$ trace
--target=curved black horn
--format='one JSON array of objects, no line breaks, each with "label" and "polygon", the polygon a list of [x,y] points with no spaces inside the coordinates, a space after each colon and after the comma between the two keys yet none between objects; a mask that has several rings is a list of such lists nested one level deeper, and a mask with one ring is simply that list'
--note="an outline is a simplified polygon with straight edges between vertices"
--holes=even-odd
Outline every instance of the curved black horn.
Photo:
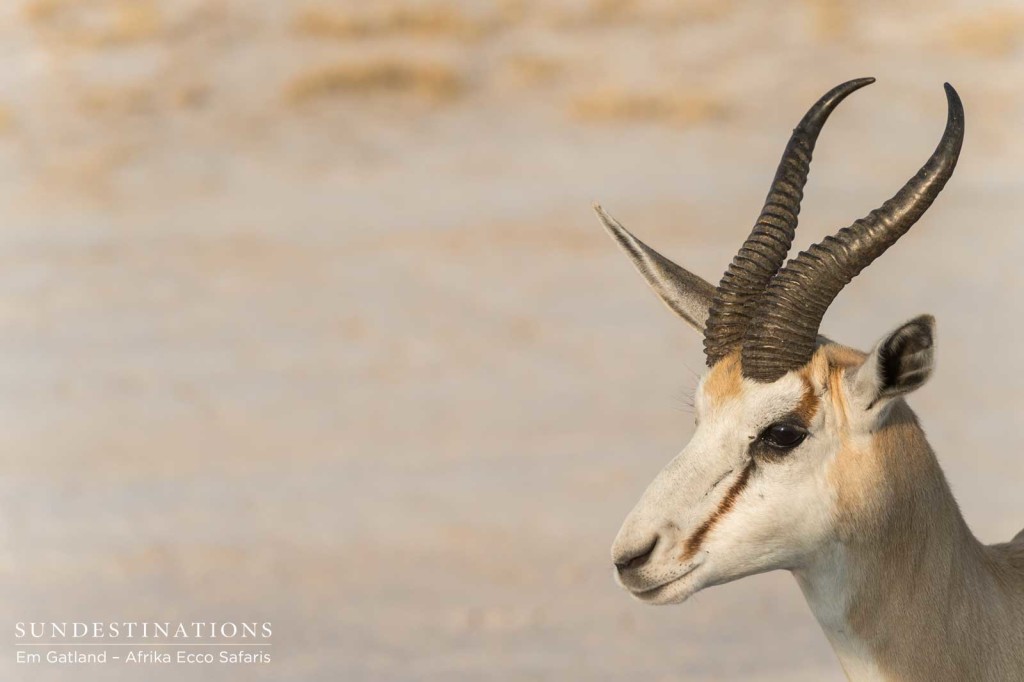
[{"label": "curved black horn", "polygon": [[798,215],[815,143],[825,121],[838,104],[851,93],[874,82],[875,78],[861,78],[844,83],[830,90],[811,107],[795,129],[785,149],[760,215],[752,231],[721,279],[711,306],[705,332],[704,345],[709,367],[741,345],[754,312],[753,305],[762,294],[771,279],[781,268],[791,246],[798,222]]},{"label": "curved black horn", "polygon": [[925,165],[897,194],[871,213],[792,259],[771,281],[758,304],[756,314],[747,331],[742,346],[742,368],[744,376],[763,382],[775,381],[787,372],[807,363],[813,355],[818,330],[826,310],[844,286],[909,230],[933,202],[952,174],[960,152],[964,131],[964,116],[962,104],[955,90],[947,83],[945,89],[948,105],[947,123],[939,144]]}]

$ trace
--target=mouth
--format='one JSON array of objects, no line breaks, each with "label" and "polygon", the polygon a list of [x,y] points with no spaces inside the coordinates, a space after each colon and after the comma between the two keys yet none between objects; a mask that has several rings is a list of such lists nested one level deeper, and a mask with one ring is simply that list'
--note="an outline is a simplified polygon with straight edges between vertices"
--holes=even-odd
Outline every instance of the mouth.
[{"label": "mouth", "polygon": [[642,590],[629,589],[630,594],[635,598],[647,604],[658,605],[680,603],[684,601],[696,591],[695,586],[691,580],[688,585],[683,582],[703,563],[702,558],[695,561],[688,566],[683,573],[660,585]]}]

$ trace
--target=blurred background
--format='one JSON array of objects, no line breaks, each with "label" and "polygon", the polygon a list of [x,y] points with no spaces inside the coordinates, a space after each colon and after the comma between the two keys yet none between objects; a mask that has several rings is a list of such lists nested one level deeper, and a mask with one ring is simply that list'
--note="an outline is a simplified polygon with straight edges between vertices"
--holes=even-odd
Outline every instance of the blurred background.
[{"label": "blurred background", "polygon": [[965,101],[968,131],[960,168],[925,220],[840,296],[822,331],[861,349],[914,313],[933,312],[939,320],[938,372],[913,399],[970,524],[984,542],[1006,540],[1024,525],[1020,354],[1024,196],[1024,10],[1014,3],[673,0],[327,1],[305,0],[13,0],[0,6],[0,610],[7,622],[53,620],[271,620],[274,632],[273,664],[243,668],[17,667],[12,646],[0,658],[3,680],[842,680],[840,669],[791,576],[776,573],[712,589],[675,608],[636,604],[612,582],[609,548],[620,523],[654,474],[684,445],[693,427],[686,401],[703,366],[700,338],[663,309],[601,229],[589,206],[596,199],[645,240],[715,282],[753,223],[791,129],[818,95],[849,77],[879,78],[836,110],[818,145],[796,244],[801,248],[876,207],[913,174],[934,147],[946,119],[942,82],[952,81]]}]

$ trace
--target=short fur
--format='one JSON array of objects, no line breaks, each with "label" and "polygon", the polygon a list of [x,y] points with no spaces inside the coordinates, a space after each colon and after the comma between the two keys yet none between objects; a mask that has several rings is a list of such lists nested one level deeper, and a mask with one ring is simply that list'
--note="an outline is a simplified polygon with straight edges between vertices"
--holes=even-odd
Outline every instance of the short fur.
[{"label": "short fur", "polygon": [[[837,498],[836,537],[843,565],[841,581],[819,574],[836,570],[830,559],[795,572],[815,613],[839,609],[845,614],[845,624],[864,645],[883,679],[914,681],[939,680],[1020,680],[1024,674],[1024,542],[984,546],[973,536],[962,517],[937,460],[913,412],[901,398],[887,408],[867,449],[844,443],[830,471]],[[829,387],[834,409],[843,413],[842,423],[850,423],[849,404],[843,398],[842,377],[849,369],[838,372],[831,366]],[[822,622],[831,641],[839,637],[836,625]],[[857,666],[843,661],[848,673]],[[828,590],[815,589],[816,583],[830,586]],[[828,358],[829,349],[818,351]]]},{"label": "short fur", "polygon": [[[921,385],[930,374],[935,321],[925,315],[897,328],[867,354],[829,342],[821,344],[808,364],[769,386],[743,378],[737,353],[711,367],[698,389],[698,410],[711,425],[699,427],[691,446],[654,481],[623,526],[613,550],[620,582],[641,600],[656,604],[681,602],[702,588],[773,568],[789,569],[795,576],[850,680],[899,680],[903,681],[1024,679],[1024,531],[1007,544],[984,546],[969,531],[918,421],[901,396]],[[790,413],[805,421],[815,441],[813,455],[786,455],[777,463],[727,451],[752,441],[762,423]],[[786,512],[775,511],[767,491],[811,499]],[[762,412],[769,416],[746,427],[736,419]],[[787,456],[797,468],[786,474]]]}]

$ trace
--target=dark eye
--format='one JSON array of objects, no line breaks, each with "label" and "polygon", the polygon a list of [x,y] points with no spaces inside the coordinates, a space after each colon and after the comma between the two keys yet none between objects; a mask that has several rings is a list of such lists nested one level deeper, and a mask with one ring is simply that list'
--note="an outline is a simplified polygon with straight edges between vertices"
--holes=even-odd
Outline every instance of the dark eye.
[{"label": "dark eye", "polygon": [[800,445],[809,433],[802,427],[795,424],[782,422],[774,424],[766,428],[761,434],[759,439],[766,444],[774,448],[782,450],[788,450]]}]

